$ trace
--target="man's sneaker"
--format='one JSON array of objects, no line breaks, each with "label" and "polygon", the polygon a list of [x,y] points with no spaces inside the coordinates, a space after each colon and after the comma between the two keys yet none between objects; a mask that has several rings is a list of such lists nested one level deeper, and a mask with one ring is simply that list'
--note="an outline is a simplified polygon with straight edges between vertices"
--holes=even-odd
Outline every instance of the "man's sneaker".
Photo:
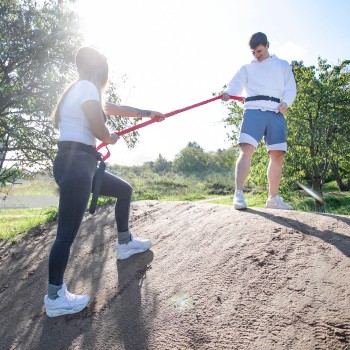
[{"label": "man's sneaker", "polygon": [[266,202],[266,208],[271,209],[276,209],[289,210],[293,210],[293,207],[284,202],[282,198],[280,196],[276,195],[276,196],[272,198],[270,196]]},{"label": "man's sneaker", "polygon": [[247,209],[247,207],[246,203],[244,199],[244,195],[242,190],[236,190],[234,194],[233,202],[234,206],[235,209],[240,210]]},{"label": "man's sneaker", "polygon": [[68,292],[66,284],[63,284],[61,289],[57,293],[58,297],[54,300],[49,299],[47,295],[45,295],[44,300],[46,311],[47,316],[51,317],[55,317],[68,314],[72,314],[77,313],[83,310],[87,305],[90,299],[89,295],[76,295]]},{"label": "man's sneaker", "polygon": [[131,233],[131,241],[125,244],[117,244],[117,258],[118,260],[122,260],[126,259],[135,254],[144,252],[151,248],[151,241],[148,239],[143,239],[136,237]]}]

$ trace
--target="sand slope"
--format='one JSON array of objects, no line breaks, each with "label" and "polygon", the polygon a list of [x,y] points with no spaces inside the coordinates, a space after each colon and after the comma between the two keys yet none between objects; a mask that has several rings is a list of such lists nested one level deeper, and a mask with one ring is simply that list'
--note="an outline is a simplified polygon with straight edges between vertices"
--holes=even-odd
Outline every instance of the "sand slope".
[{"label": "sand slope", "polygon": [[132,204],[131,226],[135,234],[152,239],[153,246],[150,251],[116,263],[114,206],[101,207],[94,216],[86,215],[79,234],[72,249],[66,280],[70,291],[90,294],[92,301],[87,309],[76,315],[49,319],[45,314],[42,301],[46,290],[48,254],[55,234],[55,227],[31,233],[31,237],[14,246],[1,245],[0,276],[0,349],[7,349],[221,349],[350,349],[350,217],[309,213],[251,209],[236,212],[233,207],[200,203],[141,201]]}]

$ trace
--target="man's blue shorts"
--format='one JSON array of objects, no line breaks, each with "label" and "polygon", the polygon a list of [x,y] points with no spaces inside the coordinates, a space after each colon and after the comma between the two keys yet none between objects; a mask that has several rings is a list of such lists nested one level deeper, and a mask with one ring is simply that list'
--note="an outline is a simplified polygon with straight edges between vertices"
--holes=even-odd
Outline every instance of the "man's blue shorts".
[{"label": "man's blue shorts", "polygon": [[268,151],[278,150],[287,151],[287,144],[286,140],[287,134],[287,124],[283,114],[270,111],[264,111],[257,109],[248,109],[244,111],[243,120],[240,132],[238,143],[245,143],[250,144],[257,148],[259,142],[263,138]]}]

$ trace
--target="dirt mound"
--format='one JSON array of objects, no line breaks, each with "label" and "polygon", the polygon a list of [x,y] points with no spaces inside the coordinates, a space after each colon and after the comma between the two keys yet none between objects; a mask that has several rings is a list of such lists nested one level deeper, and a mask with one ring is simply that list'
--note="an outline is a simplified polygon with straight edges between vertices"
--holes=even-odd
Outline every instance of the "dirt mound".
[{"label": "dirt mound", "polygon": [[350,349],[350,217],[259,209],[236,211],[232,207],[200,203],[144,201],[133,203],[131,225],[134,234],[153,239],[152,250],[117,263],[115,257],[115,227],[113,206],[102,207],[94,216],[86,215],[79,234],[73,247],[66,279],[69,289],[73,292],[88,293],[92,299],[89,307],[79,314],[50,319],[44,314],[43,297],[46,291],[48,254],[55,234],[55,227],[34,233],[31,237],[14,246],[2,245],[0,266],[0,349],[216,349]]}]

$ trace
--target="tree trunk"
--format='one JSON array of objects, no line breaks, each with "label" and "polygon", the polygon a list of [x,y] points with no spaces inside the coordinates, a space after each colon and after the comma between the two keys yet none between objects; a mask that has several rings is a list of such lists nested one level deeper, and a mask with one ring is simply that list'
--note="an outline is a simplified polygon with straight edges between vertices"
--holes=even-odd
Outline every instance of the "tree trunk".
[{"label": "tree trunk", "polygon": [[[321,188],[321,176],[318,174],[314,174],[313,178],[312,189],[316,192],[322,195]],[[315,203],[315,211],[318,212],[323,212],[325,211],[324,204],[315,199],[314,201]]]},{"label": "tree trunk", "polygon": [[337,164],[333,161],[331,161],[331,167],[333,175],[337,183],[338,187],[340,191],[349,191],[350,188],[349,187],[350,182],[348,179],[348,183],[346,186],[343,182],[339,173]]}]

